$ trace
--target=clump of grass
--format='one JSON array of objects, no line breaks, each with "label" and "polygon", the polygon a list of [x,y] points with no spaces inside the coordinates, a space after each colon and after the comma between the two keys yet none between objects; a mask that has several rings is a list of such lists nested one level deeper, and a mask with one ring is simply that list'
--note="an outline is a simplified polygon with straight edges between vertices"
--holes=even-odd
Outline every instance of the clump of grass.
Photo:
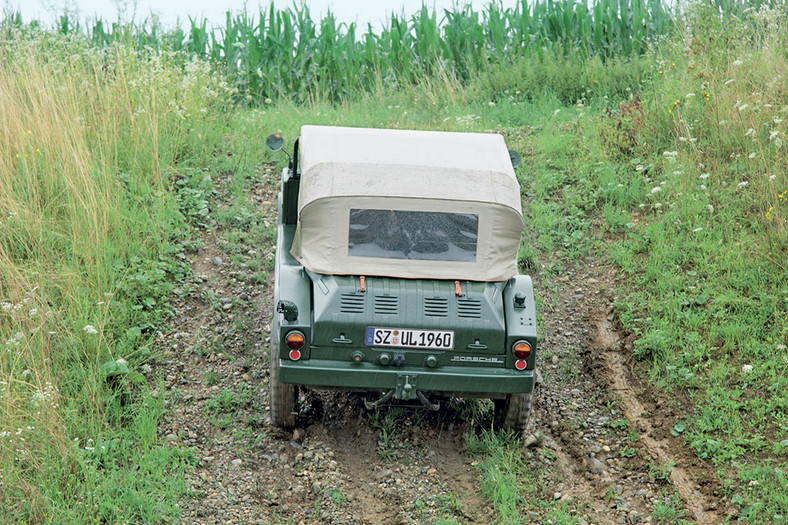
[{"label": "clump of grass", "polygon": [[[175,512],[173,496],[185,488],[165,471],[181,469],[190,459],[156,446],[156,426],[163,404],[147,390],[139,366],[147,356],[150,339],[166,314],[166,303],[175,281],[185,272],[172,243],[174,234],[187,226],[171,181],[177,164],[199,159],[217,142],[216,107],[225,103],[224,87],[204,63],[190,61],[186,75],[168,56],[144,56],[120,44],[99,50],[81,35],[27,34],[6,27],[0,34],[0,199],[0,423],[0,521],[83,523],[89,521],[155,521]],[[172,456],[168,465],[159,459]]]}]

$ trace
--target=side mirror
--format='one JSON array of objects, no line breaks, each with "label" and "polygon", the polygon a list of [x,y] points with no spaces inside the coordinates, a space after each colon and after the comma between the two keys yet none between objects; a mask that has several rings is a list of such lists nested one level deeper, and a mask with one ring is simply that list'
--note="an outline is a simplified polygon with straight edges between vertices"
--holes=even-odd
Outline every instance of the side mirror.
[{"label": "side mirror", "polygon": [[278,134],[273,134],[269,135],[266,139],[266,146],[270,151],[274,152],[278,151],[282,149],[284,144],[284,139],[282,135]]},{"label": "side mirror", "polygon": [[515,168],[516,168],[520,165],[521,161],[521,156],[518,152],[513,150],[509,150],[509,154],[511,163],[514,169]]}]

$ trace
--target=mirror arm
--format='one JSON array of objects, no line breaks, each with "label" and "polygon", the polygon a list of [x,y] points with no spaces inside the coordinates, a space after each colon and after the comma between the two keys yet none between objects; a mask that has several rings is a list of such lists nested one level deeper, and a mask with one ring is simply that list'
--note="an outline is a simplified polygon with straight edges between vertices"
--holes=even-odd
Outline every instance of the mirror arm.
[{"label": "mirror arm", "polygon": [[300,172],[298,164],[299,145],[300,137],[297,137],[294,142],[293,156],[290,160],[290,166],[291,172],[294,177],[300,177]]}]

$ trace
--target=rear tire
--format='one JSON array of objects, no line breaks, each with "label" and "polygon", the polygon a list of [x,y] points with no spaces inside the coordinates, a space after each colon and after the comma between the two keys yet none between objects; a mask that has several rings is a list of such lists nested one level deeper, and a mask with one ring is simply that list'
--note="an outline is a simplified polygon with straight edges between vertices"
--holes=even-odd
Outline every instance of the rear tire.
[{"label": "rear tire", "polygon": [[269,383],[270,395],[270,412],[272,424],[276,426],[287,428],[295,426],[295,420],[297,400],[297,390],[295,385],[280,382],[279,377],[279,366],[280,362],[279,349],[278,345],[270,344],[270,351]]},{"label": "rear tire", "polygon": [[494,401],[495,409],[495,422],[497,427],[509,430],[513,430],[518,433],[522,433],[525,429],[529,420],[532,409],[534,397],[534,392],[529,393],[516,393],[507,395],[504,399]]}]

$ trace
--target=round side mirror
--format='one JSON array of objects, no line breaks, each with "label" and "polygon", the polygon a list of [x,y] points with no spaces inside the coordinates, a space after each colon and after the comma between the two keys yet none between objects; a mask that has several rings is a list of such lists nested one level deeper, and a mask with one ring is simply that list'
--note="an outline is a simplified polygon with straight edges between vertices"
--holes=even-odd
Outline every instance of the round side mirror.
[{"label": "round side mirror", "polygon": [[266,147],[271,151],[275,152],[281,150],[284,144],[284,138],[279,134],[270,134],[266,139]]},{"label": "round side mirror", "polygon": [[510,160],[512,164],[513,168],[517,168],[520,165],[521,161],[521,156],[518,152],[513,150],[509,150]]}]

